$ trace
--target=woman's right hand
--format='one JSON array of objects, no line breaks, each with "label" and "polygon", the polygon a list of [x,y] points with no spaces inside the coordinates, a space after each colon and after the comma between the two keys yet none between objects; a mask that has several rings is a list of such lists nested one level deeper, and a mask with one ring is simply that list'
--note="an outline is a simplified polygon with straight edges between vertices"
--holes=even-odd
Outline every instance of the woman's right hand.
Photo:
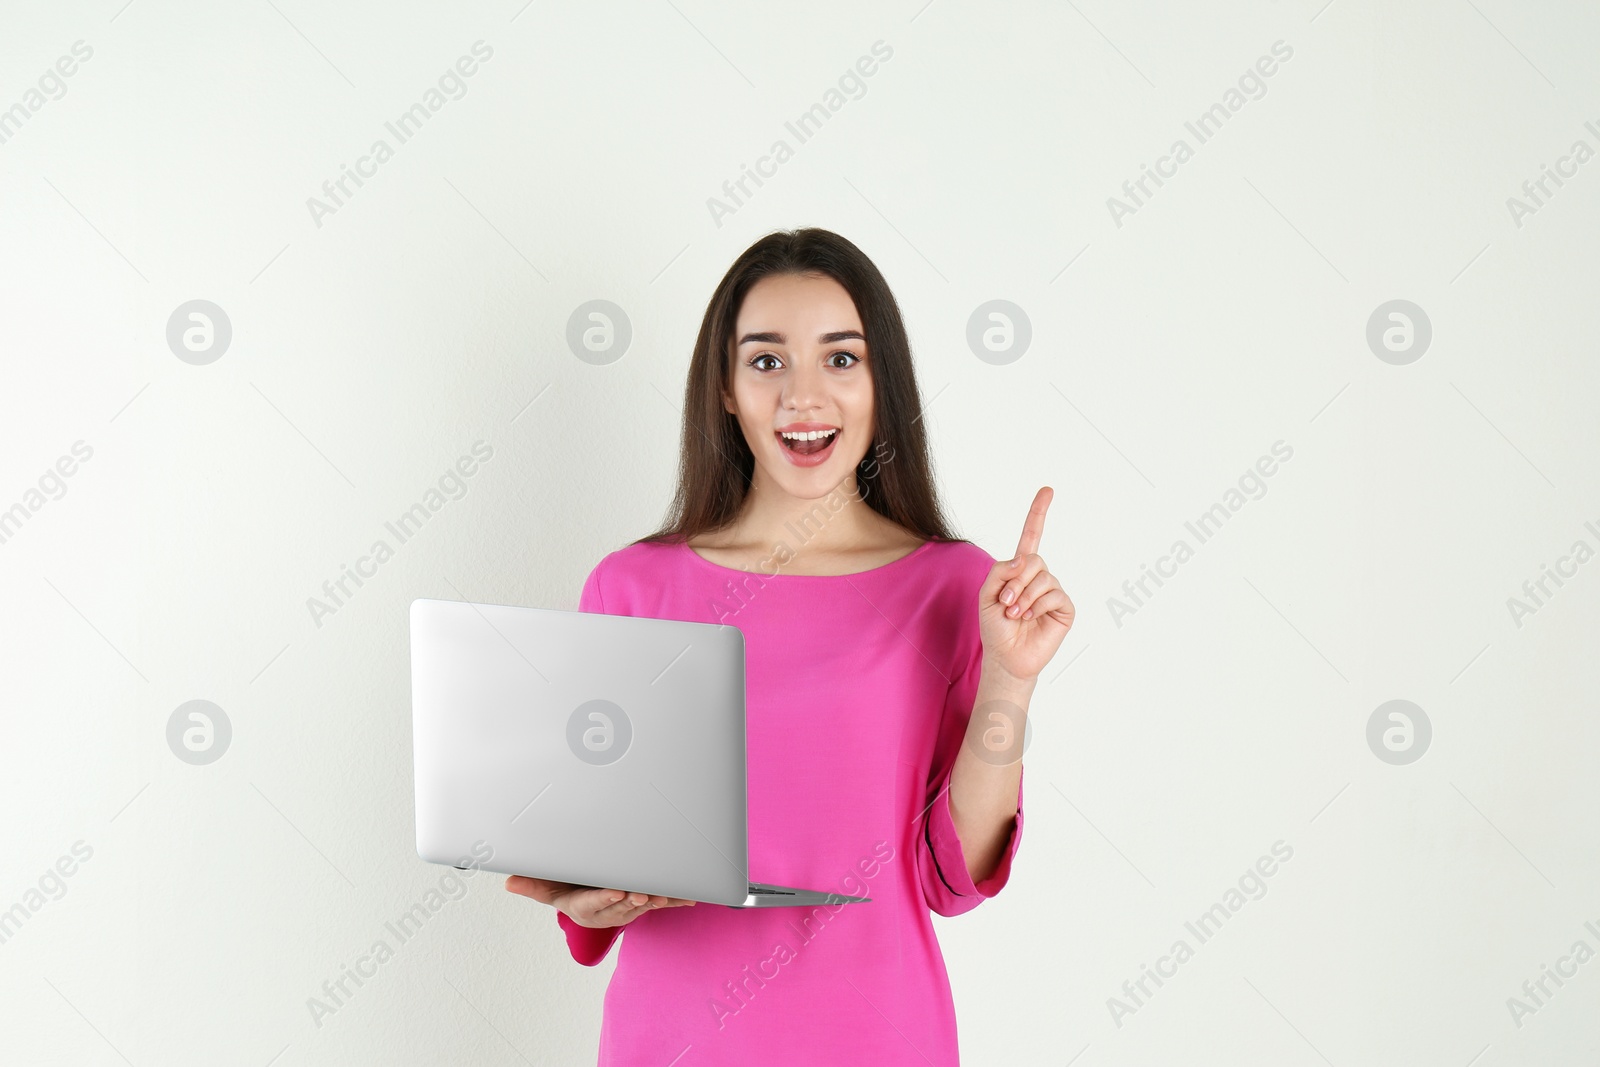
[{"label": "woman's right hand", "polygon": [[588,928],[609,928],[625,925],[646,912],[664,907],[693,906],[696,902],[691,900],[575,885],[556,881],[512,875],[508,877],[505,886],[508,891],[531,898],[552,906],[579,925]]}]

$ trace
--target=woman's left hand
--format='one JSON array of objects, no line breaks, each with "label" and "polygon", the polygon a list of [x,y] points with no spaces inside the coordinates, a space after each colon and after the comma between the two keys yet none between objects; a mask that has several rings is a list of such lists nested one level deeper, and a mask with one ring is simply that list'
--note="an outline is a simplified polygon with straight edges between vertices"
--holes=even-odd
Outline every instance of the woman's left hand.
[{"label": "woman's left hand", "polygon": [[1050,487],[1041,488],[1033,501],[1014,559],[997,561],[979,592],[980,632],[986,661],[1020,682],[1036,678],[1059,648],[1075,619],[1075,607],[1037,551],[1042,537],[1045,515],[1054,493]]}]

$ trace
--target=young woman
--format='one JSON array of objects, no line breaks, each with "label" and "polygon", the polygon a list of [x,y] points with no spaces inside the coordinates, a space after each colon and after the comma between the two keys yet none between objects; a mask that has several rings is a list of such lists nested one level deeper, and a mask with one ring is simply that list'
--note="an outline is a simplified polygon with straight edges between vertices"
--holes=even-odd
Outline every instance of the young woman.
[{"label": "young woman", "polygon": [[746,636],[749,869],[753,880],[869,896],[872,902],[829,907],[741,909],[511,876],[506,889],[552,905],[576,962],[595,966],[626,929],[605,1000],[599,1064],[754,1065],[841,1063],[946,1067],[959,1061],[951,988],[929,916],[968,912],[1006,885],[1022,829],[1021,756],[1027,707],[1037,679],[1073,623],[1074,607],[1037,552],[1051,489],[1041,488],[1027,517],[1015,557],[1002,561],[949,531],[937,500],[907,335],[895,301],[879,271],[854,244],[826,230],[802,229],[762,237],[735,262],[709,301],[689,369],[677,492],[664,528],[602,558],[583,586],[580,610],[733,624]]}]

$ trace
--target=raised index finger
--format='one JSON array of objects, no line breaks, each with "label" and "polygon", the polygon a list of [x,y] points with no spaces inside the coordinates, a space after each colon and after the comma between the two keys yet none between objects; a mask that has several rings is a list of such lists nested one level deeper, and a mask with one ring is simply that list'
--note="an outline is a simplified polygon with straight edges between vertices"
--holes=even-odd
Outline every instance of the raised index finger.
[{"label": "raised index finger", "polygon": [[1023,531],[1018,545],[1017,558],[1036,552],[1041,542],[1046,512],[1053,497],[1053,490],[1047,486],[1041,488],[1035,497],[1024,525]]}]

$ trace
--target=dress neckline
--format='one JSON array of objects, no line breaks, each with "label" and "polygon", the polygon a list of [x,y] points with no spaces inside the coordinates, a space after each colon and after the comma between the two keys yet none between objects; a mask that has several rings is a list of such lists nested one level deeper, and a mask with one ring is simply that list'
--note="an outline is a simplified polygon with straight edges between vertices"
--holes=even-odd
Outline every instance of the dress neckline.
[{"label": "dress neckline", "polygon": [[724,566],[702,556],[685,540],[679,543],[681,548],[702,565],[727,573],[748,576],[758,576],[763,579],[783,578],[791,580],[799,579],[828,580],[859,578],[877,574],[898,566],[920,555],[933,546],[936,542],[929,538],[910,552],[892,561],[863,571],[834,575],[784,574],[781,570],[775,574],[759,571],[747,571]]}]

